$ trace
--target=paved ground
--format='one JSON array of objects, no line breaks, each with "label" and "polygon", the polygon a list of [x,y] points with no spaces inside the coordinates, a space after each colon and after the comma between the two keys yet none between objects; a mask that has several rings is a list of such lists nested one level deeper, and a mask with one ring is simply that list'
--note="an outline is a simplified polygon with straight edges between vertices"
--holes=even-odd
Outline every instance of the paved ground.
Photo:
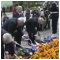
[{"label": "paved ground", "polygon": [[[50,20],[50,30],[48,30],[40,31],[40,38],[43,39],[43,38],[51,35],[52,33],[52,29],[51,25],[52,25]],[[20,44],[24,47],[27,47],[28,46],[28,42],[26,41],[22,41],[21,43],[23,44]],[[13,17],[12,16],[12,13],[6,13],[9,18]],[[57,35],[59,38],[59,23],[58,21],[58,26]]]}]

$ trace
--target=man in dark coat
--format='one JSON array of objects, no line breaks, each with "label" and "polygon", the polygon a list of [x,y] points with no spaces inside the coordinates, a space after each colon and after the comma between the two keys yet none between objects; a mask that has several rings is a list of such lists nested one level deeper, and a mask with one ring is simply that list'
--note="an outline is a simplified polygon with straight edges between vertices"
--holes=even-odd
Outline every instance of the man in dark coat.
[{"label": "man in dark coat", "polygon": [[55,34],[57,33],[57,25],[59,14],[59,10],[56,4],[57,3],[52,3],[52,5],[50,9],[51,16],[52,22],[52,33]]},{"label": "man in dark coat", "polygon": [[26,18],[26,21],[29,20],[30,16],[30,10],[28,8],[26,11],[26,16],[25,14]]},{"label": "man in dark coat", "polygon": [[37,32],[38,29],[37,29],[39,25],[38,24],[37,20],[34,18],[33,18],[29,19],[29,20],[25,22],[27,33],[28,31],[29,37],[31,40],[34,45],[35,43],[35,36],[34,36]]},{"label": "man in dark coat", "polygon": [[13,35],[15,39],[20,45],[21,43],[21,39],[23,34],[22,31],[24,22],[22,17],[20,20],[20,18],[18,19],[14,19],[16,18],[8,20],[5,24],[3,24],[2,28],[12,35],[12,37]]}]

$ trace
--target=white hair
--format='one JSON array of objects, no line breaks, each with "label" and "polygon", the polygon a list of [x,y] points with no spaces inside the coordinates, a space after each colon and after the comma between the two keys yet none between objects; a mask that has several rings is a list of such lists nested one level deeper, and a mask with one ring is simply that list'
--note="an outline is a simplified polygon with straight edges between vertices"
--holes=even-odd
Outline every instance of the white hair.
[{"label": "white hair", "polygon": [[21,11],[22,10],[22,6],[18,6],[16,7],[17,11]]},{"label": "white hair", "polygon": [[10,43],[10,42],[14,41],[14,40],[11,34],[7,33],[6,32],[3,36],[3,42],[6,44]]},{"label": "white hair", "polygon": [[22,8],[22,6],[17,6],[17,8]]},{"label": "white hair", "polygon": [[23,22],[27,21],[26,20],[26,18],[24,17],[20,17],[19,16],[18,21]]}]

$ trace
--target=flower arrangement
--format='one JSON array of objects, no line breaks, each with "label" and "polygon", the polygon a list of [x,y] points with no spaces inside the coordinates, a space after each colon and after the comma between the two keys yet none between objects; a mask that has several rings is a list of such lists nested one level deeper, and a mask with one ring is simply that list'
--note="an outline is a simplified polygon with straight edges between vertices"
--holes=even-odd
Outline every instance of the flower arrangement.
[{"label": "flower arrangement", "polygon": [[36,51],[34,55],[33,54],[32,59],[59,59],[59,40],[58,39],[54,39],[56,40],[49,42],[51,43],[46,44],[42,44],[44,45],[38,47],[38,51]]}]

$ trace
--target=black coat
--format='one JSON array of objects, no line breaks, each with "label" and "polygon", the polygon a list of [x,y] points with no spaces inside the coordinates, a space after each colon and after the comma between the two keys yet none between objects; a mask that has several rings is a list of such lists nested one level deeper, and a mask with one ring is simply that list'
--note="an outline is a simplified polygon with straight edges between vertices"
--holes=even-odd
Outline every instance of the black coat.
[{"label": "black coat", "polygon": [[34,33],[35,35],[38,29],[35,29],[38,27],[38,23],[36,19],[35,21],[35,18],[31,18],[33,19],[29,19],[29,20],[25,22],[27,32],[30,33]]},{"label": "black coat", "polygon": [[14,18],[24,17],[23,13],[19,14],[20,13],[16,13],[14,16]]},{"label": "black coat", "polygon": [[34,10],[30,13],[33,14],[33,17],[39,17],[40,15],[39,11],[38,10]]},{"label": "black coat", "polygon": [[54,18],[58,18],[59,14],[59,9],[58,8],[56,4],[54,3],[53,3],[50,9],[50,12],[58,12],[58,13],[52,13],[51,16],[52,20]]},{"label": "black coat", "polygon": [[16,31],[19,33],[17,34],[21,36],[22,34],[22,30],[23,28],[22,27],[18,27],[17,24],[17,20],[15,19],[11,19],[9,20],[5,23],[4,24],[2,27],[4,29],[10,33],[10,34],[14,35],[15,31]]},{"label": "black coat", "polygon": [[30,10],[28,10],[30,9],[26,10],[26,14],[25,15],[28,20],[30,16]]}]

